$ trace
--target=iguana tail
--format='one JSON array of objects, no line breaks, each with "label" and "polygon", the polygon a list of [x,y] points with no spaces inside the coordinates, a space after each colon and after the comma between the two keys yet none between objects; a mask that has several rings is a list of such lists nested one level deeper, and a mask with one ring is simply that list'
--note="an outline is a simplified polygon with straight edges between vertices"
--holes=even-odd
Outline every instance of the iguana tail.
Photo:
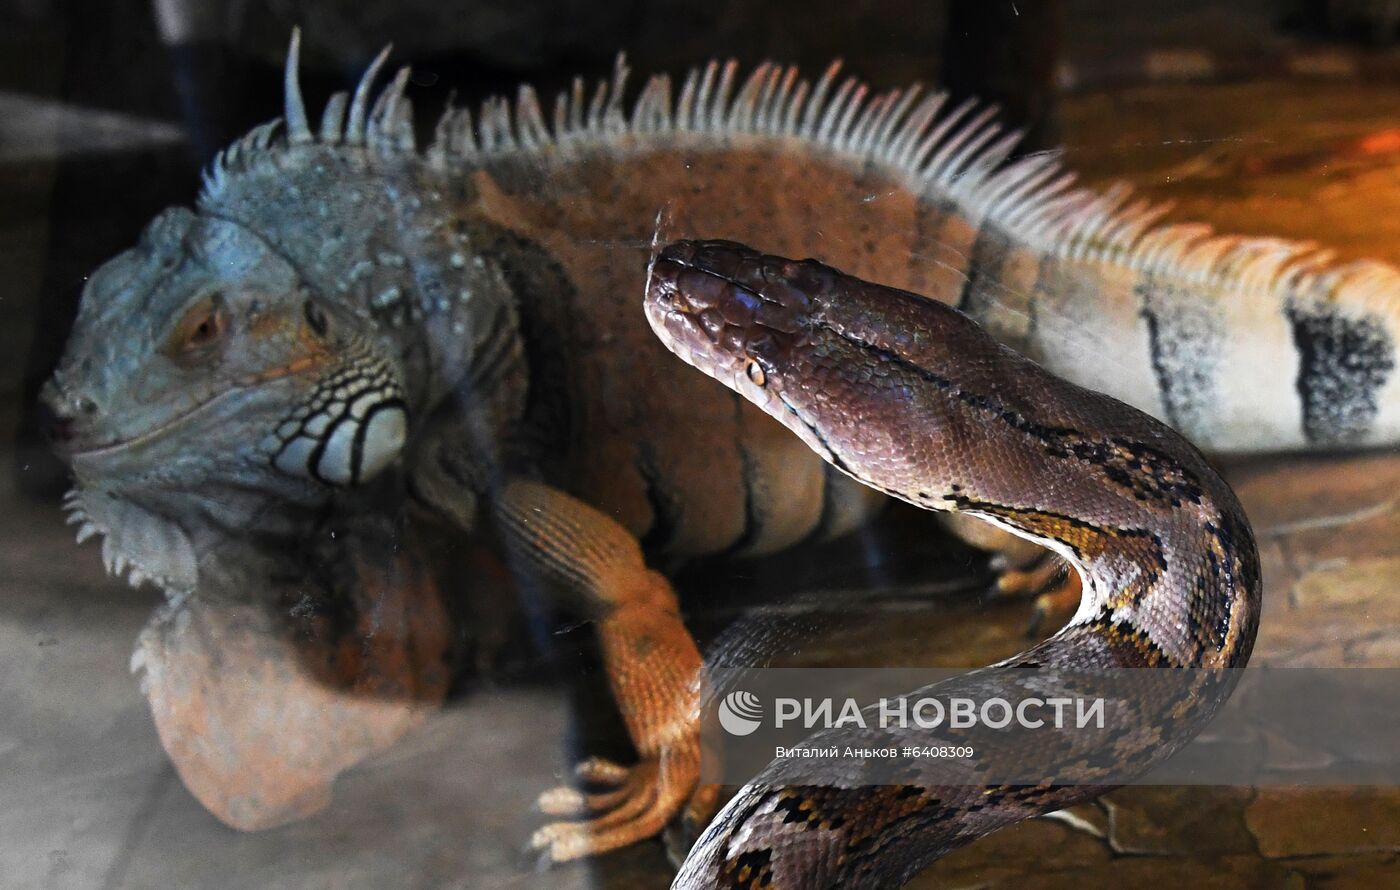
[{"label": "iguana tail", "polygon": [[1375,260],[1338,265],[1328,251],[1287,240],[1218,235],[1205,225],[1156,223],[1164,209],[1128,201],[1128,189],[1115,186],[1102,194],[1049,186],[1011,203],[1005,198],[1036,176],[1043,163],[1033,157],[1002,168],[971,189],[958,180],[950,185],[979,227],[959,305],[1012,344],[1071,381],[1112,394],[1161,418],[1207,449],[1219,452],[1371,446],[1400,441],[1400,379],[1394,374],[1400,342],[1400,270]]}]

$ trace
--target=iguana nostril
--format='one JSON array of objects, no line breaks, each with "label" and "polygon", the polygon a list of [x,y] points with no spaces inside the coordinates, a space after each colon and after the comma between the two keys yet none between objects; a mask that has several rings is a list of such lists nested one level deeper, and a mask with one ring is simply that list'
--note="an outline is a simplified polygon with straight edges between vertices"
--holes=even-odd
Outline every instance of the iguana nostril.
[{"label": "iguana nostril", "polygon": [[76,426],[72,418],[57,413],[48,400],[44,399],[39,402],[37,409],[39,427],[43,436],[54,444],[64,444],[73,440],[76,435]]},{"label": "iguana nostril", "polygon": [[37,408],[40,429],[49,440],[57,444],[68,443],[77,437],[82,423],[98,414],[99,406],[93,399],[87,396],[68,392],[51,380],[42,390]]}]

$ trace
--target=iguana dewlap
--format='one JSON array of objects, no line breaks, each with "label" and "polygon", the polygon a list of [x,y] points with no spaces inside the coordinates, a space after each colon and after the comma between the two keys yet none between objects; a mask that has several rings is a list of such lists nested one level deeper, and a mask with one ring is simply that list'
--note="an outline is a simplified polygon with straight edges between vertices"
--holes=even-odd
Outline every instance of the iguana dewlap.
[{"label": "iguana dewlap", "polygon": [[580,775],[617,785],[601,799],[562,789],[542,801],[557,816],[604,815],[552,824],[535,838],[557,860],[613,848],[654,833],[685,806],[704,814],[709,793],[697,793],[694,674],[700,662],[666,579],[647,567],[642,549],[688,555],[760,553],[854,527],[874,504],[867,490],[833,471],[763,412],[681,368],[649,332],[639,304],[659,213],[669,236],[728,237],[791,255],[815,255],[854,274],[952,303],[1060,376],[1132,402],[1216,451],[1372,445],[1400,440],[1400,385],[1394,374],[1399,275],[1378,263],[1331,267],[1323,254],[1281,241],[1212,236],[1204,227],[1157,225],[1158,213],[1114,190],[1102,195],[1074,188],[1051,156],[1005,162],[1015,140],[973,105],[954,108],[916,88],[878,94],[830,69],[816,83],[769,64],[740,79],[735,65],[711,65],[676,84],[658,76],[624,102],[625,68],[590,92],[580,82],[546,114],[532,92],[445,114],[426,148],[416,144],[405,71],[374,95],[380,57],[352,95],[336,94],[313,125],[299,95],[294,41],[287,72],[284,116],[231,145],[212,165],[196,211],[173,208],[154,220],[137,247],[109,261],[89,280],[65,356],[43,396],[58,417],[78,487],[67,503],[85,536],[102,534],[107,565],[181,594],[198,591],[203,564],[230,535],[296,543],[326,511],[419,506],[461,531],[489,518],[521,571],[542,577],[596,617],[607,669],[641,761],[630,769],[590,761]]}]

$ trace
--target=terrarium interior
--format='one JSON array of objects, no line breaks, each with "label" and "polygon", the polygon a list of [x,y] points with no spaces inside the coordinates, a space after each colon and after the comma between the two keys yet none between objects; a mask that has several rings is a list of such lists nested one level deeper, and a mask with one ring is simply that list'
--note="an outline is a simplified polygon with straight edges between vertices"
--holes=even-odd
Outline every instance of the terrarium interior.
[{"label": "terrarium interior", "polygon": [[[1054,339],[1106,326],[1092,293],[1049,298],[1023,314],[1017,272],[935,216],[907,208],[898,178],[839,181],[782,140],[859,131],[844,147],[877,164],[945,159],[942,187],[964,197],[1003,163],[1031,171],[982,210],[1057,231],[1035,196],[1066,168],[1098,192],[1131,184],[1094,236],[1106,241],[1174,222],[1319,246],[1279,246],[1280,265],[1351,269],[1369,312],[1400,312],[1386,264],[1400,263],[1399,4],[1309,0],[1121,4],[1083,0],[982,4],[613,3],[35,2],[8,0],[0,10],[0,234],[4,495],[0,618],[0,883],[17,887],[667,887],[695,826],[680,824],[598,856],[542,867],[540,792],[570,781],[585,758],[638,761],[597,634],[613,604],[553,595],[510,546],[509,515],[490,498],[519,467],[575,500],[519,500],[541,511],[595,510],[639,541],[650,583],[679,593],[678,616],[706,655],[755,621],[773,624],[763,657],[785,666],[981,667],[1054,632],[1074,608],[1033,595],[1057,579],[1041,566],[998,584],[1026,555],[990,555],[906,504],[878,505],[777,424],[760,458],[733,443],[753,434],[737,401],[653,342],[641,302],[655,240],[739,237],[770,253],[813,258],[951,302],[978,276],[1005,288],[984,323],[1034,344],[1034,357],[1064,377],[1132,391],[1135,358],[1150,380],[1181,374],[1154,406],[1201,445],[1240,497],[1258,540],[1265,590],[1252,666],[1394,668],[1400,660],[1400,457],[1384,399],[1399,346],[1371,328],[1281,322],[1275,352],[1239,349],[1230,327],[1199,356],[1153,343],[1055,347]],[[1056,887],[1160,880],[1233,887],[1390,885],[1400,874],[1400,798],[1390,786],[1338,787],[1141,786],[999,832],[941,859],[911,887]],[[292,393],[310,357],[335,370],[304,413],[251,437],[246,413],[173,444],[143,471],[159,495],[130,496],[126,476],[81,454],[142,438],[141,419],[226,409],[199,369],[219,367],[238,390],[283,374]],[[247,177],[284,175],[257,151],[296,142],[368,143],[385,164],[443,154],[423,191],[376,205],[369,163],[250,193]],[[372,363],[351,314],[311,283],[318,271],[366,298],[376,323],[431,330],[398,364]],[[471,205],[487,212],[401,247],[385,221]],[[437,383],[454,366],[480,386],[455,400],[450,436],[424,441]],[[735,142],[766,132],[773,142],[738,164],[708,157],[704,130]],[[662,164],[636,147],[667,127],[685,131]],[[550,295],[544,309],[471,300],[494,291]],[[295,28],[300,35],[297,103],[289,102],[284,64]],[[948,118],[972,126],[964,142],[919,141]],[[997,103],[1004,130],[981,127],[971,96]],[[356,84],[390,42],[380,79],[356,102]],[[201,497],[196,520],[172,527],[158,518]],[[526,440],[498,438],[501,416],[528,419]],[[629,145],[602,162],[578,146],[591,139]],[[239,476],[245,452],[263,456],[276,475]],[[279,115],[289,119],[219,157],[218,152]],[[247,334],[231,351],[210,362],[206,343]],[[512,153],[579,159],[573,166],[512,160]],[[761,232],[745,208],[771,192]],[[84,399],[127,420],[89,419]],[[178,281],[209,297],[186,307]],[[1326,387],[1298,370],[1327,364]],[[930,106],[926,129],[898,127]],[[1276,400],[1296,413],[1270,428]],[[1001,152],[984,171],[967,158]]]}]

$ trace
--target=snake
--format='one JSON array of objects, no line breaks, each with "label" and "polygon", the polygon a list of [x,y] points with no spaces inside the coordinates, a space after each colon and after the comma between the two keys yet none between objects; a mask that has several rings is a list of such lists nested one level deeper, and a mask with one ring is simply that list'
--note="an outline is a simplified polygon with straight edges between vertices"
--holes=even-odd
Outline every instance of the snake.
[{"label": "snake", "polygon": [[[930,687],[936,693],[977,692],[1032,673],[1119,670],[1129,677],[1182,679],[1165,692],[1126,698],[1128,727],[1096,738],[1062,740],[1057,762],[1071,766],[1040,781],[946,782],[936,770],[856,764],[846,782],[805,781],[773,763],[740,788],[698,838],[675,878],[673,890],[709,888],[883,888],[900,886],[938,857],[997,829],[1094,798],[1165,760],[1202,729],[1234,688],[1224,677],[1247,663],[1258,628],[1261,588],[1258,551],[1245,512],[1232,490],[1194,446],[1157,419],[1107,396],[1064,381],[994,339],[970,318],[941,300],[852,277],[813,259],[791,260],[728,241],[685,240],[653,249],[643,303],[649,324],[669,351],[775,417],[832,466],[880,492],[927,510],[960,512],[1037,543],[1060,555],[1080,576],[1083,594],[1072,618],[1056,634],[997,665]],[[827,737],[871,740],[871,731],[849,728]],[[1012,744],[1007,758],[1045,754]],[[918,739],[917,726],[882,738]]]}]

